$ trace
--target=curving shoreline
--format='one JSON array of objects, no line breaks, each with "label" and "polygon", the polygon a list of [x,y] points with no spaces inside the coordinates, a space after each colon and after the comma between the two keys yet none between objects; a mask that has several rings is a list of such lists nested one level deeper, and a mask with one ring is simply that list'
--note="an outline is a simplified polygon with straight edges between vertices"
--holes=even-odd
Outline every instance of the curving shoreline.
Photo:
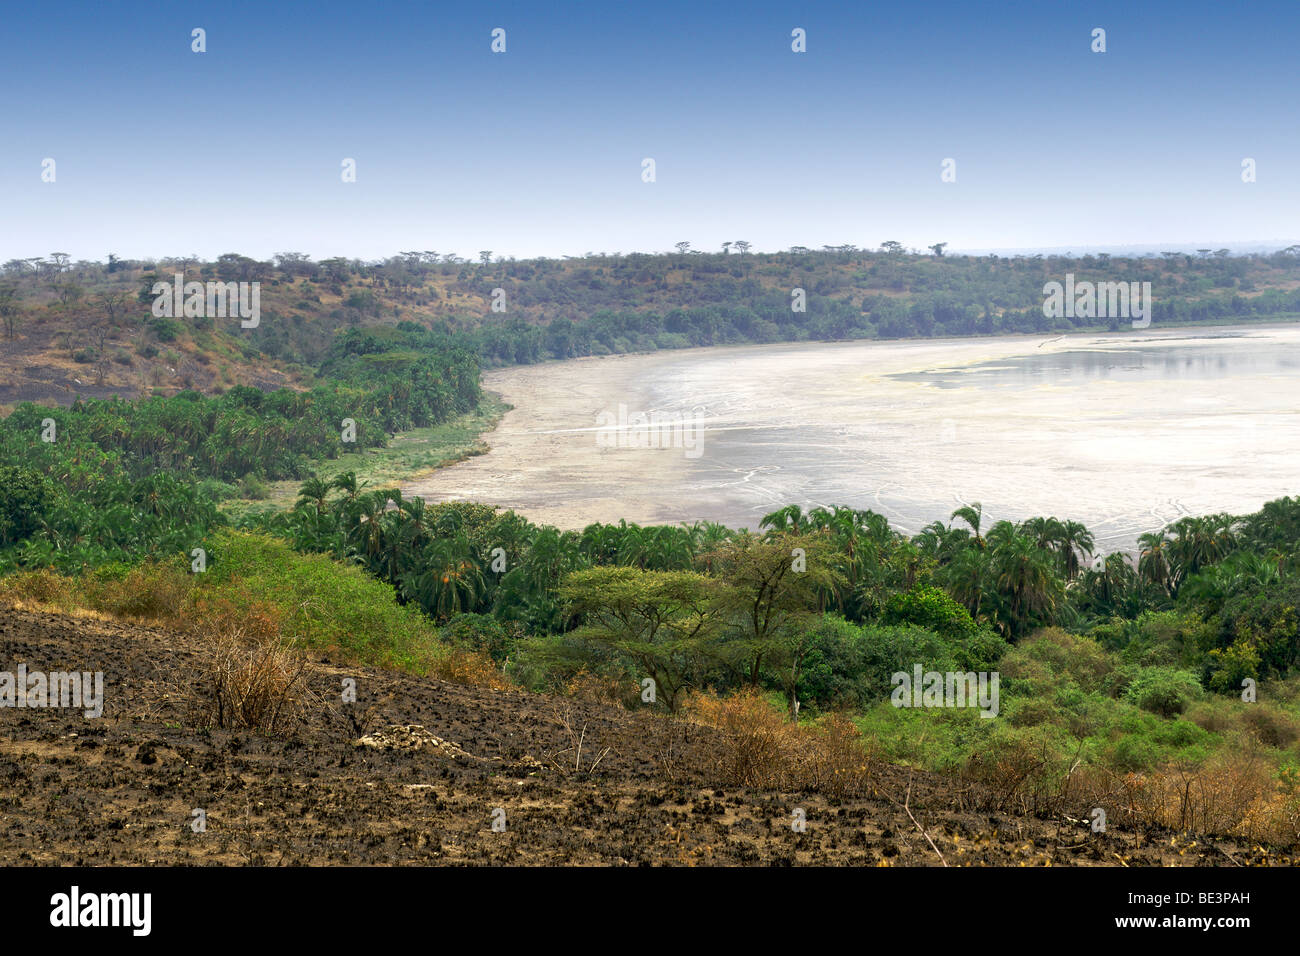
[{"label": "curving shoreline", "polygon": [[[1291,465],[1300,458],[1300,379],[1287,363],[1300,367],[1300,324],[1089,335],[722,347],[585,359],[489,371],[482,382],[515,406],[487,438],[491,451],[401,488],[431,500],[468,499],[511,507],[535,521],[576,529],[594,521],[656,523],[709,519],[754,528],[762,514],[786,504],[848,504],[878,511],[909,533],[972,500],[982,501],[991,519],[1053,514],[1085,522],[1105,551],[1129,547],[1138,534],[1188,514],[1249,511],[1300,487]],[[699,407],[705,419],[702,447],[693,459],[680,448],[600,447],[594,430],[599,417],[623,405],[633,411],[687,412]]]}]

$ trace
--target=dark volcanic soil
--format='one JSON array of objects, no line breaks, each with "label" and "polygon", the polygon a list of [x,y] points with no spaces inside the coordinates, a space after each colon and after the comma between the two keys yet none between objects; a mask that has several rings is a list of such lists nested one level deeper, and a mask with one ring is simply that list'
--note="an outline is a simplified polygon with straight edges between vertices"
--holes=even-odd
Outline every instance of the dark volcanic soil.
[{"label": "dark volcanic soil", "polygon": [[[356,678],[358,703],[316,709],[317,718],[289,739],[193,729],[187,698],[203,658],[195,638],[152,627],[0,608],[0,669],[104,671],[105,716],[89,720],[78,710],[0,708],[0,864],[468,864],[561,865],[585,864],[940,865],[939,857],[902,806],[910,785],[909,808],[950,865],[1233,865],[1293,863],[1295,858],[1235,840],[1208,840],[1161,831],[1091,833],[1085,825],[976,811],[970,790],[957,794],[948,780],[898,767],[884,768],[873,797],[838,802],[813,794],[766,792],[718,785],[711,758],[718,740],[712,731],[644,713],[560,698],[460,686],[396,673],[313,661],[310,684],[323,698],[338,701],[343,677]],[[420,749],[358,746],[366,733],[394,743],[424,740]],[[794,833],[789,823],[794,808],[806,811],[806,833]],[[193,809],[206,811],[207,832],[192,832]],[[504,809],[505,832],[492,830],[495,809]]]}]

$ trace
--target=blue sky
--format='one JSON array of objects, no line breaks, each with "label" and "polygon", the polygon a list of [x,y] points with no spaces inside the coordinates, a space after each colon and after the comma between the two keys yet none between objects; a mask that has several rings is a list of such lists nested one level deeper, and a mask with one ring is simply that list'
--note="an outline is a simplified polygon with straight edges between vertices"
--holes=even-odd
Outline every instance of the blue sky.
[{"label": "blue sky", "polygon": [[[741,238],[761,250],[843,243],[872,247],[889,238],[918,247],[945,240],[955,249],[1160,245],[1173,248],[1296,238],[1300,230],[1300,2],[928,2],[923,4],[718,2],[586,3],[125,3],[8,4],[0,24],[0,260],[66,251],[78,258],[293,251],[374,259],[410,249],[523,256],[666,250],[682,239],[704,250]],[[1107,30],[1107,53],[1090,52],[1092,28]],[[207,53],[190,52],[193,27],[207,30]],[[357,182],[340,182],[343,158],[357,160]],[[807,30],[807,53],[790,51],[794,27]],[[506,54],[489,50],[494,27],[506,29]],[[1257,160],[1257,183],[1240,181],[1245,156]],[[957,182],[940,182],[940,163],[955,158]],[[40,181],[45,157],[57,162],[55,183]],[[645,157],[656,161],[657,182],[641,182]]]}]

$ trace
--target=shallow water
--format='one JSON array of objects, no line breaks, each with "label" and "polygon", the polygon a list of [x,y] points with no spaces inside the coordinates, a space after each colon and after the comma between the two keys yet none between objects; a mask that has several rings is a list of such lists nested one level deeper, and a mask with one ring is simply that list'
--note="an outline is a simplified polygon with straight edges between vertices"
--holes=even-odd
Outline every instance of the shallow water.
[{"label": "shallow water", "polygon": [[[1300,492],[1300,325],[1069,336],[1021,337],[718,348],[568,362],[489,372],[484,382],[518,407],[488,439],[494,450],[404,489],[433,499],[468,498],[513,507],[534,520],[572,527],[621,518],[640,522],[708,519],[755,528],[763,514],[787,504],[843,504],[880,511],[899,529],[912,532],[967,502],[981,501],[988,521],[1050,514],[1087,523],[1102,550],[1130,548],[1138,535],[1189,514],[1252,511],[1271,498]],[[620,404],[628,413],[678,414],[703,424],[694,450],[690,430],[665,435],[667,447],[616,447],[597,426],[616,420]]]}]

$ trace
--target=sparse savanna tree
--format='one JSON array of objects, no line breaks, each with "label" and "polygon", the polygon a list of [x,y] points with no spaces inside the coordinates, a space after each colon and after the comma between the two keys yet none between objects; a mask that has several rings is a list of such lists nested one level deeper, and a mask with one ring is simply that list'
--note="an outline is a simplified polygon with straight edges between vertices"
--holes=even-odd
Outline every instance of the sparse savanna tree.
[{"label": "sparse savanna tree", "polygon": [[757,689],[766,665],[775,669],[785,692],[790,720],[797,720],[798,707],[797,690],[815,628],[811,625],[824,605],[826,596],[839,592],[845,576],[834,568],[831,543],[821,534],[780,533],[761,538],[737,539],[725,543],[714,556],[715,573],[726,582],[717,592],[727,623],[722,652],[750,686]]},{"label": "sparse savanna tree", "polygon": [[3,323],[7,340],[14,339],[17,327],[20,308],[20,300],[17,282],[5,282],[0,284],[0,319]]},{"label": "sparse savanna tree", "polygon": [[565,577],[559,592],[569,615],[580,623],[568,636],[574,642],[591,646],[596,657],[609,652],[622,659],[630,672],[648,677],[655,682],[656,697],[675,713],[680,705],[683,691],[697,680],[712,652],[711,646],[721,619],[717,597],[718,582],[695,571],[644,571],[636,568],[601,566],[573,572]]}]

